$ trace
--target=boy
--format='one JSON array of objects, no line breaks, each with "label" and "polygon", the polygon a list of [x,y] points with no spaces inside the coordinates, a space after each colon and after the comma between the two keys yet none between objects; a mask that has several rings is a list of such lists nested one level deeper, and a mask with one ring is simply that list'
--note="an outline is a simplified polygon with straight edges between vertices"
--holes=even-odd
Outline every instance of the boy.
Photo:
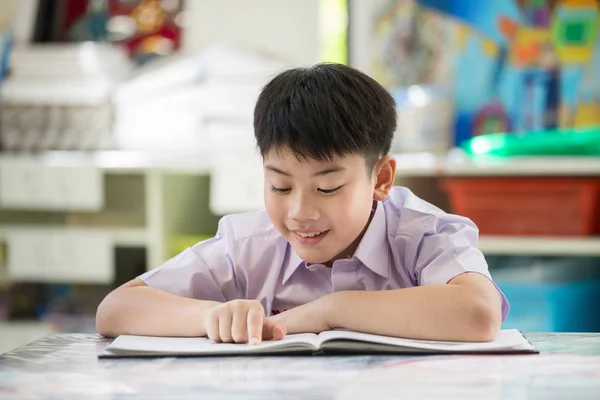
[{"label": "boy", "polygon": [[469,219],[448,214],[418,198],[406,188],[393,187],[396,163],[388,154],[396,125],[396,113],[393,98],[377,82],[357,70],[335,63],[285,71],[268,83],[257,100],[254,115],[255,135],[264,163],[266,211],[226,216],[220,222],[216,237],[200,243],[110,293],[97,308],[97,329],[104,337],[125,334],[172,336],[207,336],[214,341],[258,344],[261,340],[280,339],[287,334],[343,328],[384,335],[435,340],[492,341],[508,311],[508,302],[490,278],[484,257],[477,247],[478,230]]}]

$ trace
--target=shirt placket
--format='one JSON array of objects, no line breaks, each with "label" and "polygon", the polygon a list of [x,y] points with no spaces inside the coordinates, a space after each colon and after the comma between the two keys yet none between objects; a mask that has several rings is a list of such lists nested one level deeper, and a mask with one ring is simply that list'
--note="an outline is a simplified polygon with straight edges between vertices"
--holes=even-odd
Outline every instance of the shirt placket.
[{"label": "shirt placket", "polygon": [[358,264],[353,260],[337,260],[332,267],[332,292],[336,292],[350,290],[357,290],[357,278]]}]

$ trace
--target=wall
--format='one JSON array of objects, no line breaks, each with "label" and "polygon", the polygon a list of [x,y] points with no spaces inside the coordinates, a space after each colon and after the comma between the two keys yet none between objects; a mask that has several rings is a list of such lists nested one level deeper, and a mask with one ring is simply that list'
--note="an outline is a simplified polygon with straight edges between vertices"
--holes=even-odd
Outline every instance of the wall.
[{"label": "wall", "polygon": [[254,0],[250,1],[228,0],[195,0],[186,2],[188,13],[188,25],[184,31],[183,44],[183,51],[192,52],[211,42],[218,41],[226,41],[282,57],[283,61],[296,65],[311,64],[318,61],[319,53],[319,29],[318,24],[319,0]]}]

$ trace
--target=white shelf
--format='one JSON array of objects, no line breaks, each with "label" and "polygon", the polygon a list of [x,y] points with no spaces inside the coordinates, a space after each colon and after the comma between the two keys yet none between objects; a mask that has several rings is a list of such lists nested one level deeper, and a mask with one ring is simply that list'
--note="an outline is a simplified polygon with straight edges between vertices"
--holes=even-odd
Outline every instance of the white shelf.
[{"label": "white shelf", "polygon": [[5,283],[9,281],[26,282],[42,282],[46,283],[61,282],[108,284],[114,280],[116,269],[113,252],[115,247],[123,246],[148,247],[150,242],[148,237],[149,233],[143,229],[121,228],[94,228],[27,225],[29,226],[3,226],[0,230],[0,240],[5,239],[8,243],[7,274],[1,278]]},{"label": "white shelf", "polygon": [[42,167],[93,167],[113,173],[124,174],[135,172],[156,171],[204,175],[209,174],[211,165],[210,156],[207,152],[203,153],[170,153],[164,154],[124,151],[108,151],[88,152],[66,151],[50,151],[37,154],[0,154],[0,166],[13,163],[26,164]]},{"label": "white shelf", "polygon": [[559,237],[532,237],[504,236],[481,236],[479,242],[479,247],[482,252],[487,255],[535,255],[558,256],[600,256],[600,237],[581,238]]},{"label": "white shelf", "polygon": [[0,227],[0,240],[5,239],[9,233],[25,233],[29,232],[44,233],[51,236],[53,232],[67,233],[84,236],[91,234],[102,234],[106,235],[114,246],[141,246],[147,246],[149,242],[147,229],[141,228],[104,228],[96,227],[90,228],[82,227],[58,226],[30,225],[6,226]]},{"label": "white shelf", "polygon": [[396,154],[397,170],[397,176],[600,176],[600,157],[513,157],[509,158],[491,157],[485,157],[469,158],[459,151],[451,151],[448,155],[443,156],[426,153],[402,154]]},{"label": "white shelf", "polygon": [[461,161],[446,161],[441,168],[444,174],[450,176],[600,176],[600,157],[515,157],[511,158],[481,158],[469,159]]},{"label": "white shelf", "polygon": [[[600,157],[514,157],[510,158],[488,157],[468,158],[456,148],[447,155],[437,155],[429,153],[394,154],[397,164],[397,175],[421,177],[434,176],[600,176]],[[36,154],[0,154],[0,166],[16,162],[51,167],[95,167],[113,173],[125,173],[151,171],[205,175],[211,172],[212,164],[210,152],[174,153],[163,154],[125,151],[105,151],[91,152],[52,151]]]}]

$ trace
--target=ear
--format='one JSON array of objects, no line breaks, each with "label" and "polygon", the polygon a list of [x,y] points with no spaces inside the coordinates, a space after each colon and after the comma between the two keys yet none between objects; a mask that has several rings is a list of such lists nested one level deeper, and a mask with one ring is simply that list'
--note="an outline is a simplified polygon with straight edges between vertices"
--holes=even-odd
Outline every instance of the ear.
[{"label": "ear", "polygon": [[396,163],[395,158],[389,155],[386,155],[379,159],[374,167],[373,172],[372,180],[374,183],[374,188],[373,199],[379,201],[383,201],[387,199],[390,191],[394,184],[395,179]]}]

